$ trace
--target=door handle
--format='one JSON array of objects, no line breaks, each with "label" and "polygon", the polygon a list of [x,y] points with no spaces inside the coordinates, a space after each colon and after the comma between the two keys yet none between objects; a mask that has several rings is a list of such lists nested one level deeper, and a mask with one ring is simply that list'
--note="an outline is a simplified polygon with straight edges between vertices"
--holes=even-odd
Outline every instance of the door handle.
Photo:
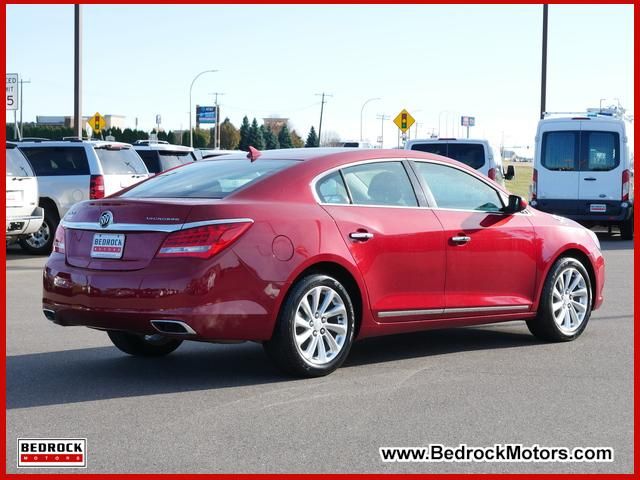
[{"label": "door handle", "polygon": [[455,243],[467,243],[471,241],[471,237],[467,236],[453,236],[452,238],[451,236],[451,241]]},{"label": "door handle", "polygon": [[350,239],[360,241],[366,241],[373,238],[375,236],[371,233],[367,232],[362,232],[358,231],[356,232],[351,232],[349,235]]},{"label": "door handle", "polygon": [[592,177],[587,177],[583,179],[586,181],[596,181],[596,178]]}]

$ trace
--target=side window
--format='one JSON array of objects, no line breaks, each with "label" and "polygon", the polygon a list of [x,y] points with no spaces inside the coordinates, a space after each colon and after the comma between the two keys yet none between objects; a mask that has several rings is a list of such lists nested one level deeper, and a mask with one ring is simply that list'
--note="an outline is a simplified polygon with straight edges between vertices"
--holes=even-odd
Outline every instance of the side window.
[{"label": "side window", "polygon": [[582,143],[586,145],[585,163],[584,161],[581,170],[586,171],[607,171],[615,169],[619,164],[619,136],[616,132],[583,131]]},{"label": "side window", "polygon": [[408,176],[401,162],[380,162],[364,164],[346,168],[342,171],[354,204],[367,205],[398,206],[418,206],[417,199]]},{"label": "side window", "polygon": [[316,183],[316,191],[322,203],[335,204],[349,204],[349,198],[342,177],[338,171],[324,177]]},{"label": "side window", "polygon": [[420,162],[416,162],[417,171],[428,186],[432,193],[438,208],[444,208],[493,212],[500,211],[503,205],[499,193],[492,187],[471,175],[455,168],[439,164]]},{"label": "side window", "polygon": [[21,151],[25,154],[33,168],[37,176],[55,176],[78,175],[88,175],[90,172],[84,147],[20,147]]},{"label": "side window", "polygon": [[550,170],[561,171],[573,171],[577,170],[578,132],[572,131],[558,131],[556,132],[547,132],[543,134],[542,147],[542,155],[541,162],[544,167]]}]

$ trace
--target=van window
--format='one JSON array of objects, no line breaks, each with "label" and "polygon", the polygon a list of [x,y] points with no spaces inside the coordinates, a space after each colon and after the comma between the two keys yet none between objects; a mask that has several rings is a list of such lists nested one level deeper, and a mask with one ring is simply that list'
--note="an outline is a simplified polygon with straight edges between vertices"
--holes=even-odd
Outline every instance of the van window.
[{"label": "van window", "polygon": [[577,154],[578,148],[579,132],[575,131],[556,131],[543,133],[541,162],[543,166],[549,170],[560,171],[573,171],[577,170]]},{"label": "van window", "polygon": [[582,131],[583,141],[587,150],[585,156],[586,160],[582,166],[582,171],[607,171],[615,169],[619,164],[619,136],[617,132]]},{"label": "van window", "polygon": [[35,147],[19,146],[20,150],[25,154],[33,168],[37,176],[56,176],[79,175],[89,175],[89,168],[84,146],[52,147]]},{"label": "van window", "polygon": [[483,144],[473,143],[456,143],[434,142],[432,143],[417,143],[412,145],[410,149],[441,155],[461,162],[476,170],[482,168],[485,164],[485,150]]},{"label": "van window", "polygon": [[143,162],[137,153],[131,147],[107,146],[95,147],[96,153],[102,165],[103,173],[107,175],[112,174],[147,174],[148,172]]}]

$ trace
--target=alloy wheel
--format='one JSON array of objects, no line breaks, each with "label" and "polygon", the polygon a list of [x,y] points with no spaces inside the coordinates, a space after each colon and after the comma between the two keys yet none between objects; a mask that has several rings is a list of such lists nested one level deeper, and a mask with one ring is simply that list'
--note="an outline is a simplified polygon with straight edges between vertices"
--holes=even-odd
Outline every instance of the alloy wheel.
[{"label": "alloy wheel", "polygon": [[565,334],[571,335],[580,327],[584,320],[588,310],[589,294],[585,278],[576,268],[570,267],[561,271],[557,277],[552,290],[552,311],[554,320],[560,331]]}]

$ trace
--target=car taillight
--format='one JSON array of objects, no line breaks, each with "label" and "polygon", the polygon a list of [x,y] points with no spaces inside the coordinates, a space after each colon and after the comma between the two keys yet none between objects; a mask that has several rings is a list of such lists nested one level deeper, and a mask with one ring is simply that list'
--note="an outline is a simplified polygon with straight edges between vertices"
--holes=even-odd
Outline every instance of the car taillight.
[{"label": "car taillight", "polygon": [[490,168],[488,172],[488,177],[493,180],[497,179],[496,178],[496,169],[494,168]]},{"label": "car taillight", "polygon": [[156,255],[157,258],[193,257],[202,258],[209,258],[223,250],[236,240],[251,226],[251,222],[237,222],[239,223],[218,224],[199,227],[182,230],[172,233],[166,238]]},{"label": "car taillight", "polygon": [[622,201],[628,201],[629,199],[630,181],[630,174],[629,170],[624,170],[622,173]]},{"label": "car taillight", "polygon": [[58,225],[55,234],[53,245],[53,251],[59,253],[65,253],[65,231],[62,225]]},{"label": "car taillight", "polygon": [[533,200],[537,199],[537,191],[538,177],[538,173],[536,169],[533,169],[533,174],[531,190],[531,200]]},{"label": "car taillight", "polygon": [[91,175],[90,179],[89,198],[92,199],[100,199],[105,197],[105,192],[104,177],[101,175]]}]

